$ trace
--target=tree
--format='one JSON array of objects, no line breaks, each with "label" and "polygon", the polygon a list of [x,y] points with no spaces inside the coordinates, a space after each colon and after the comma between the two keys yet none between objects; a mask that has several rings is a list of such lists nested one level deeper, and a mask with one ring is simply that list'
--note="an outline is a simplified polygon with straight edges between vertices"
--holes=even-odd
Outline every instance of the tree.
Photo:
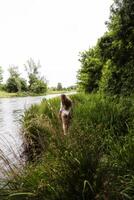
[{"label": "tree", "polygon": [[57,90],[60,90],[58,91],[62,90],[62,85],[63,84],[59,83],[57,85]]},{"label": "tree", "polygon": [[9,72],[10,76],[7,81],[6,86],[6,90],[9,92],[16,92],[27,91],[27,85],[26,81],[22,78],[21,79],[20,74],[18,70],[18,67],[14,66],[12,66],[9,68]]},{"label": "tree", "polygon": [[9,92],[20,92],[21,90],[21,84],[19,80],[12,77],[8,78],[6,85],[6,90]]},{"label": "tree", "polygon": [[41,80],[36,80],[31,86],[31,91],[34,93],[40,94],[41,93],[45,93],[47,90],[47,84],[43,82],[45,81]]},{"label": "tree", "polygon": [[35,61],[31,58],[30,59],[26,61],[28,62],[24,65],[28,75],[29,81],[29,89],[31,87],[34,82],[38,79],[39,73],[39,69],[41,66],[39,60],[36,65]]},{"label": "tree", "polygon": [[[105,77],[106,84],[107,85],[103,84],[103,91],[108,94],[117,95],[129,95],[133,92],[134,92],[134,59],[134,30],[134,11],[133,13],[134,7],[134,1],[128,0],[115,0],[113,5],[111,9],[111,16],[110,21],[108,24],[109,31],[102,37],[100,39],[98,44],[100,49],[101,55],[102,58],[105,63],[105,67],[107,64],[107,68],[109,71],[109,73],[103,73]],[[101,78],[104,80],[104,77]]]},{"label": "tree", "polygon": [[15,78],[16,78],[20,77],[20,73],[19,72],[18,67],[13,65],[14,66],[10,66],[8,70],[10,75],[10,77]]},{"label": "tree", "polygon": [[119,95],[117,96],[125,95],[129,95],[134,92],[134,44],[134,19],[134,1],[130,0],[114,0],[114,4],[112,5],[111,10],[110,20],[107,24],[108,26],[108,30],[98,41],[97,45],[93,48],[92,48],[87,51],[81,53],[81,58],[80,60],[81,64],[81,68],[78,72],[78,86],[83,89],[87,92],[92,92],[100,90],[107,94],[112,95]]},{"label": "tree", "polygon": [[36,64],[35,61],[31,58],[30,58],[25,65],[25,68],[27,72],[29,80],[29,90],[34,93],[42,93],[46,92],[47,88],[47,82],[43,79],[45,78],[40,77],[39,74],[39,68],[41,68],[41,65],[39,60]]},{"label": "tree", "polygon": [[78,86],[80,90],[84,90],[86,92],[96,92],[98,90],[99,86],[99,81],[101,77],[101,72],[103,64],[102,63],[100,59],[99,54],[97,47],[96,48],[92,48],[87,51],[85,51],[80,54],[80,58],[79,60],[81,63],[81,68],[78,72],[77,79],[78,77]]},{"label": "tree", "polygon": [[18,71],[18,67],[14,66],[10,66],[12,67],[9,67],[8,71],[9,71],[10,76],[7,81],[6,86],[7,91],[10,92],[16,92],[21,91],[21,84],[19,80],[19,77],[20,75]]},{"label": "tree", "polygon": [[1,66],[0,67],[0,84],[2,84],[3,80],[3,70]]},{"label": "tree", "polygon": [[21,87],[21,91],[25,92],[28,91],[28,88],[26,80],[22,78],[20,78]]}]

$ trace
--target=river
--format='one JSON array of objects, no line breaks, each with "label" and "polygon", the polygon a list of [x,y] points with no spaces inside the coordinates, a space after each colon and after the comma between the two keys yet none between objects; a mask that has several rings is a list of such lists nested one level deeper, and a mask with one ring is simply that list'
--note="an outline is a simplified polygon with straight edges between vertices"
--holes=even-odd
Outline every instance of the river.
[{"label": "river", "polygon": [[23,116],[25,110],[29,108],[32,104],[37,104],[41,102],[43,98],[49,99],[60,95],[61,94],[51,94],[51,95],[32,97],[22,97],[4,98],[0,98],[0,153],[6,157],[6,158],[10,158],[14,160],[15,161],[20,155],[22,143],[22,140],[20,132],[21,128],[21,122],[22,114]]}]

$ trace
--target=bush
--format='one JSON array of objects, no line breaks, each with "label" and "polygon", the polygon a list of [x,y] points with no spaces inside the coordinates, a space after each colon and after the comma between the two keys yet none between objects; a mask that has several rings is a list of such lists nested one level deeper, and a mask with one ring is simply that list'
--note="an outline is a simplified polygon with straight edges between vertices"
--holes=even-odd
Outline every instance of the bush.
[{"label": "bush", "polygon": [[16,92],[27,91],[27,85],[26,81],[22,78],[19,78],[12,77],[8,78],[5,88],[5,90],[7,90],[9,92]]},{"label": "bush", "polygon": [[39,80],[37,79],[30,87],[30,91],[34,93],[40,94],[41,93],[45,93],[47,91],[47,87],[46,82],[45,84],[43,80]]}]

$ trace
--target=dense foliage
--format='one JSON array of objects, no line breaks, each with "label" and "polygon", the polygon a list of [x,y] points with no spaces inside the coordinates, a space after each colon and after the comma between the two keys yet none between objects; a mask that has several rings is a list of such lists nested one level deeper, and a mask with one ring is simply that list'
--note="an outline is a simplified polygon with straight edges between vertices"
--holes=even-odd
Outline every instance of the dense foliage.
[{"label": "dense foliage", "polygon": [[80,87],[79,88],[80,90],[84,90],[86,92],[96,92],[98,90],[99,86],[99,81],[101,77],[101,73],[102,67],[103,65],[99,56],[98,48],[96,47],[97,48],[90,49],[81,53],[81,58],[78,60],[80,61],[82,66],[78,73],[78,78],[79,82],[78,82]]},{"label": "dense foliage", "polygon": [[[108,30],[98,41],[97,46],[86,51],[81,54],[81,68],[78,73],[78,78],[79,82],[78,83],[80,88],[84,86],[84,90],[90,92],[100,90],[107,94],[118,95],[128,95],[134,92],[134,33],[134,11],[133,13],[134,7],[134,1],[130,0],[114,0],[114,4],[111,8],[111,13],[110,20],[107,24]],[[96,63],[92,64],[92,60],[94,60],[94,54],[90,53],[95,50],[93,49],[97,49],[98,53],[95,58],[96,58]],[[100,74],[96,77],[96,74]],[[100,72],[101,68],[103,70]],[[96,73],[92,72],[95,71]],[[98,84],[93,84],[96,83]]]},{"label": "dense foliage", "polygon": [[27,91],[27,84],[25,79],[24,81],[24,79],[20,77],[20,75],[18,71],[18,67],[13,66],[9,68],[10,77],[7,79],[6,88],[7,91],[10,92],[14,92]]}]

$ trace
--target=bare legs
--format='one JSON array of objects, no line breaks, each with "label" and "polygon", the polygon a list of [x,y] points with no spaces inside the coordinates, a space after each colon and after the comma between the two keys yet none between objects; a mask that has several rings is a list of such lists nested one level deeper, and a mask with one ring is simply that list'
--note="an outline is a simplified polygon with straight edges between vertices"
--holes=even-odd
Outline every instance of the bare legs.
[{"label": "bare legs", "polygon": [[64,135],[67,135],[68,134],[68,130],[70,122],[70,116],[69,115],[65,115],[63,112],[61,115],[62,123],[63,131]]}]

